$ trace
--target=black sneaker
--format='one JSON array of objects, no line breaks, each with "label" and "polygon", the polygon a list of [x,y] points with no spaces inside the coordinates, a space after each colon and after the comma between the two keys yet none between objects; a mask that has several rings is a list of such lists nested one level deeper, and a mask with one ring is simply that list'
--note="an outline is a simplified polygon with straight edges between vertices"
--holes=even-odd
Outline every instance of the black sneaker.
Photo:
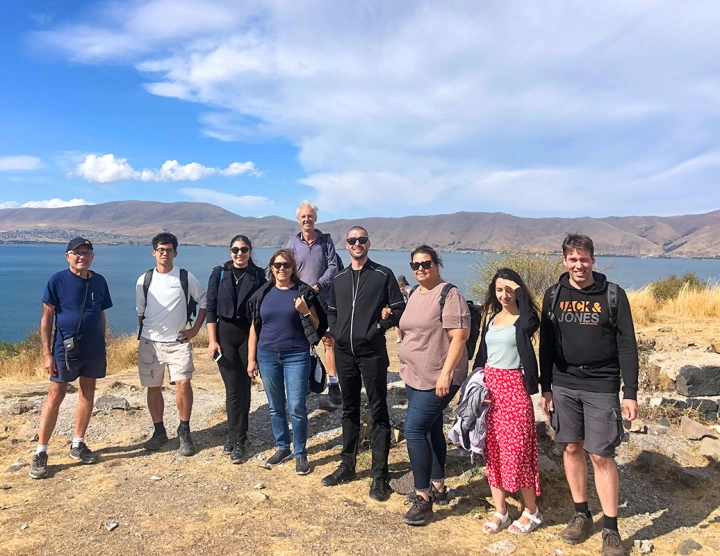
[{"label": "black sneaker", "polygon": [[342,405],[342,396],[340,388],[339,383],[330,383],[328,387],[328,393],[330,401],[335,405]]},{"label": "black sneaker", "polygon": [[144,448],[149,451],[157,451],[168,441],[168,437],[166,431],[161,433],[154,433],[152,437],[143,444]]},{"label": "black sneaker", "polygon": [[43,451],[35,454],[32,458],[31,467],[30,466],[29,476],[34,479],[42,479],[47,477],[48,473],[48,467],[47,469],[48,459],[47,452]]},{"label": "black sneaker", "polygon": [[230,459],[231,463],[236,464],[240,464],[243,460],[245,456],[246,448],[244,443],[238,442],[233,446],[232,452],[230,454]]},{"label": "black sneaker", "polygon": [[276,467],[289,460],[292,459],[292,452],[288,449],[278,449],[275,453],[266,460],[261,466],[268,468]]},{"label": "black sneaker", "polygon": [[431,483],[429,494],[431,501],[436,504],[441,505],[447,505],[451,500],[449,489],[445,484],[443,487],[443,491],[438,491],[435,487],[433,483]]},{"label": "black sneaker", "polygon": [[79,460],[84,464],[93,464],[97,462],[99,458],[99,456],[91,451],[84,442],[80,442],[77,447],[71,447],[70,456],[72,459]]},{"label": "black sneaker", "polygon": [[408,510],[403,518],[403,522],[408,525],[415,526],[423,526],[429,523],[433,516],[432,501],[426,501],[422,496],[417,495],[414,500],[410,509]]},{"label": "black sneaker", "polygon": [[184,429],[178,428],[177,432],[180,443],[178,452],[182,456],[188,457],[195,454],[195,450],[190,431],[189,429]]},{"label": "black sneaker", "polygon": [[235,447],[235,445],[228,437],[225,442],[223,447],[223,451],[224,455],[230,455],[233,451]]},{"label": "black sneaker", "polygon": [[381,502],[386,501],[390,497],[392,490],[387,479],[383,477],[374,477],[372,481],[369,493],[370,498],[376,501]]},{"label": "black sneaker", "polygon": [[310,466],[309,461],[307,456],[301,456],[295,459],[296,467],[296,474],[301,475],[305,475],[309,474],[310,470]]},{"label": "black sneaker", "polygon": [[592,531],[593,523],[592,517],[580,512],[576,512],[573,516],[568,524],[562,532],[561,537],[566,543],[573,544],[578,544],[584,542],[588,537]]},{"label": "black sneaker", "polygon": [[336,486],[356,479],[356,470],[351,468],[343,464],[341,464],[336,470],[329,475],[323,478],[321,482],[322,486]]}]

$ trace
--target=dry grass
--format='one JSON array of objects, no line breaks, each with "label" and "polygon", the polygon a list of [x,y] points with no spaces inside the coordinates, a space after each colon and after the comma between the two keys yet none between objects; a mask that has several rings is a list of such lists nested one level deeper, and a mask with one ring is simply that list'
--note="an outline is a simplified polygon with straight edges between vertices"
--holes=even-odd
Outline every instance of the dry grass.
[{"label": "dry grass", "polygon": [[628,291],[628,297],[631,305],[635,326],[643,327],[660,322],[669,322],[686,319],[693,320],[720,318],[720,285],[714,285],[704,290],[698,290],[684,287],[676,298],[661,301],[651,294],[650,286],[634,291]]}]

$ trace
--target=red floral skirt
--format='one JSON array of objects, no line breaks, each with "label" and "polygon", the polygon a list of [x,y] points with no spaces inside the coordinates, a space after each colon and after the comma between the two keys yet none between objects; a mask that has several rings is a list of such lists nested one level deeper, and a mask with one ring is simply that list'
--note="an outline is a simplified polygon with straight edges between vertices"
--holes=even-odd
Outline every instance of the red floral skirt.
[{"label": "red floral skirt", "polygon": [[524,378],[521,370],[498,369],[486,366],[484,370],[484,377],[492,402],[487,415],[487,434],[484,454],[486,463],[486,473],[490,486],[503,489],[507,492],[516,492],[523,488],[535,490],[536,497],[540,495],[537,435],[532,401],[525,389]]}]

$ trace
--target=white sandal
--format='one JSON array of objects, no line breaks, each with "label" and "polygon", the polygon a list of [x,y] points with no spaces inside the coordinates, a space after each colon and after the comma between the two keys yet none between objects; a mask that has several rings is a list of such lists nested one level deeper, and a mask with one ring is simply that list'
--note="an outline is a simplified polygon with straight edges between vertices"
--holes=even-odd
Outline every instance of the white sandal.
[{"label": "white sandal", "polygon": [[493,517],[498,517],[501,521],[500,525],[497,524],[490,520],[485,523],[482,528],[483,533],[487,535],[493,535],[510,526],[511,524],[511,520],[507,509],[504,515],[498,512],[494,512]]},{"label": "white sandal", "polygon": [[517,530],[508,529],[510,533],[518,535],[526,535],[531,533],[542,524],[542,516],[537,506],[535,512],[536,513],[531,514],[525,510],[522,515],[530,520],[529,524],[524,525],[517,520],[516,520],[511,524],[517,528]]}]

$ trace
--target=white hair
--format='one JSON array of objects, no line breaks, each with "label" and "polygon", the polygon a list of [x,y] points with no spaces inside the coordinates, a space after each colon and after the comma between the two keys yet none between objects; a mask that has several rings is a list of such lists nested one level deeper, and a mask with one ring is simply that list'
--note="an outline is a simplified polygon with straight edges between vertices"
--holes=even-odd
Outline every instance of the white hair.
[{"label": "white hair", "polygon": [[296,211],[296,218],[299,218],[300,211],[305,207],[310,208],[313,212],[315,216],[316,219],[317,217],[319,208],[315,205],[306,200],[304,200],[299,206]]}]

